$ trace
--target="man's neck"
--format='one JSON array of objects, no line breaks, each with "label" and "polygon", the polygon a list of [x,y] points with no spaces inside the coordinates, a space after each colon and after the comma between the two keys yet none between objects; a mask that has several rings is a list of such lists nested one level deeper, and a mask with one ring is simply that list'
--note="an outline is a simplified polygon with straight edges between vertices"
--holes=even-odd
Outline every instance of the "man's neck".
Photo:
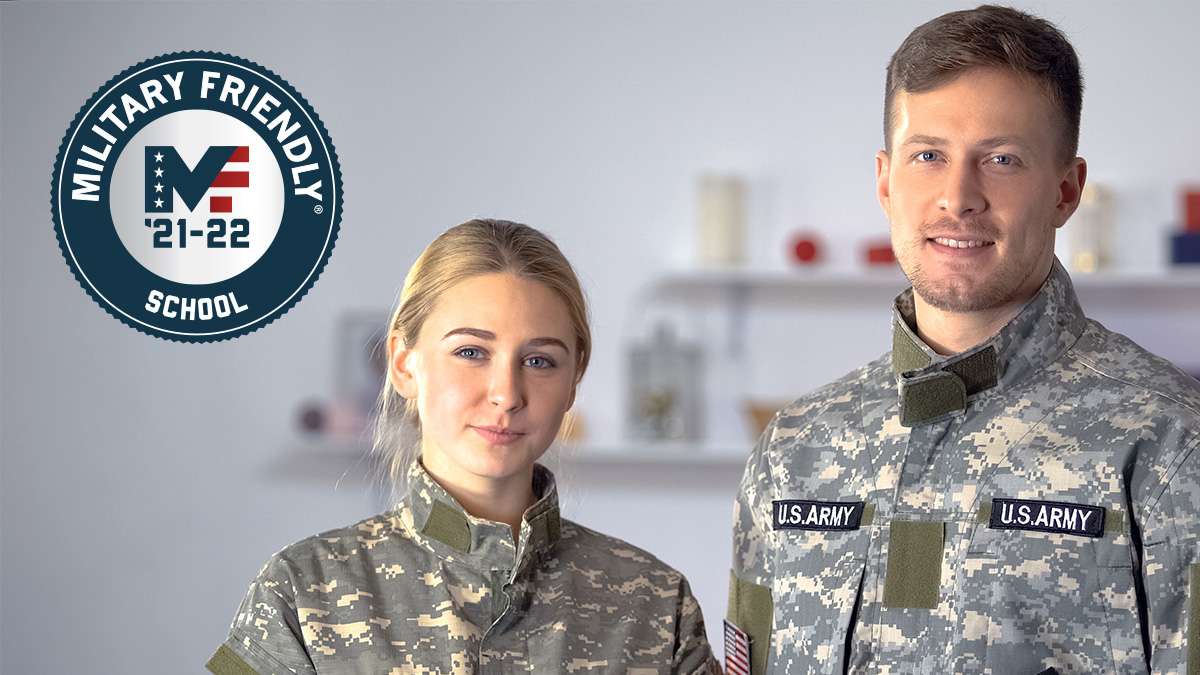
[{"label": "man's neck", "polygon": [[960,353],[978,345],[995,335],[1019,313],[1026,303],[1040,291],[1052,272],[1054,259],[1051,251],[1045,261],[1030,272],[1017,293],[1006,303],[982,310],[970,312],[954,312],[941,309],[927,303],[914,289],[913,296],[917,335],[935,352],[944,356]]},{"label": "man's neck", "polygon": [[918,295],[914,293],[914,301],[918,336],[932,349],[940,355],[951,355],[965,351],[985,341],[1000,331],[1020,310],[1027,298],[983,311],[963,313],[946,311],[929,305]]}]

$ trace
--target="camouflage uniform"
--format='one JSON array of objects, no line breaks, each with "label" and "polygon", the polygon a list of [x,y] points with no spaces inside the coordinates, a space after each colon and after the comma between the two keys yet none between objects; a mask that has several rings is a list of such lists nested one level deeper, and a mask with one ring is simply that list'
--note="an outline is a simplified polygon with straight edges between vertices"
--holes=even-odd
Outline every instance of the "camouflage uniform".
[{"label": "camouflage uniform", "polygon": [[772,420],[748,461],[736,505],[729,619],[751,633],[755,673],[1038,673],[1051,668],[1060,673],[1184,673],[1190,653],[1193,673],[1200,654],[1200,621],[1188,621],[1200,604],[1200,385],[1175,367],[1083,315],[1066,272],[1057,261],[1039,293],[997,335],[969,351],[940,357],[917,337],[911,288],[895,304],[892,352],[789,405]]},{"label": "camouflage uniform", "polygon": [[249,588],[224,643],[207,666],[217,675],[250,674],[394,675],[450,673],[709,673],[715,669],[700,609],[683,576],[644,551],[560,518],[553,474],[536,465],[533,488],[539,500],[525,512],[516,547],[508,525],[472,517],[416,462],[410,474],[408,496],[394,509],[351,526],[304,539],[272,556]]}]

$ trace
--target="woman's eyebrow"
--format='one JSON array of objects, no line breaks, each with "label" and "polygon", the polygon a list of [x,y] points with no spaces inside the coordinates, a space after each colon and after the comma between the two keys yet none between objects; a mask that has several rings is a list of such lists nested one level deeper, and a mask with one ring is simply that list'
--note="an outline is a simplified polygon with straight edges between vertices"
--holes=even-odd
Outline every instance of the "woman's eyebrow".
[{"label": "woman's eyebrow", "polygon": [[474,328],[460,327],[452,330],[442,337],[443,340],[457,334],[468,335],[487,340],[495,340],[495,334],[489,331]]},{"label": "woman's eyebrow", "polygon": [[[443,340],[454,335],[467,335],[486,340],[493,341],[497,338],[493,332],[481,329],[465,327],[460,327],[450,331],[442,338]],[[563,351],[570,352],[569,348],[562,340],[552,337],[540,337],[529,340],[528,344],[535,347],[548,345],[560,347]]]},{"label": "woman's eyebrow", "polygon": [[550,337],[541,337],[530,340],[528,344],[535,347],[540,346],[549,345],[558,346],[564,351],[569,353],[570,351],[564,342],[556,338]]}]

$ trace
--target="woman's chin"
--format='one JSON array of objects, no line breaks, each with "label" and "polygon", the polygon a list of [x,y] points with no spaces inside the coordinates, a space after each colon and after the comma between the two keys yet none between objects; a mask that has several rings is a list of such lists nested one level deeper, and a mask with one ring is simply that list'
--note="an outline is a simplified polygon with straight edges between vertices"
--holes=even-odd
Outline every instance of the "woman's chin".
[{"label": "woman's chin", "polygon": [[481,452],[472,452],[470,457],[463,458],[462,466],[476,476],[497,480],[503,480],[529,471],[539,455],[520,450],[509,448],[490,448]]}]

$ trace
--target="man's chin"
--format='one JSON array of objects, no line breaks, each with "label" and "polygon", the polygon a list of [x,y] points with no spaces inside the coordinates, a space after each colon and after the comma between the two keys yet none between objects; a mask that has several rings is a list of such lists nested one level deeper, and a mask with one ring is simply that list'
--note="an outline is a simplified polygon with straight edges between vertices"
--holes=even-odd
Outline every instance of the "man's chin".
[{"label": "man's chin", "polygon": [[989,310],[1007,303],[1012,294],[1009,289],[999,287],[987,280],[976,282],[964,279],[944,281],[913,283],[913,292],[919,295],[925,304],[946,312],[965,313]]},{"label": "man's chin", "polygon": [[1007,294],[1001,289],[989,284],[990,279],[980,279],[972,274],[957,274],[949,277],[932,280],[920,278],[913,280],[914,292],[927,304],[937,309],[948,312],[963,313],[975,312],[990,309],[1003,303]]}]

